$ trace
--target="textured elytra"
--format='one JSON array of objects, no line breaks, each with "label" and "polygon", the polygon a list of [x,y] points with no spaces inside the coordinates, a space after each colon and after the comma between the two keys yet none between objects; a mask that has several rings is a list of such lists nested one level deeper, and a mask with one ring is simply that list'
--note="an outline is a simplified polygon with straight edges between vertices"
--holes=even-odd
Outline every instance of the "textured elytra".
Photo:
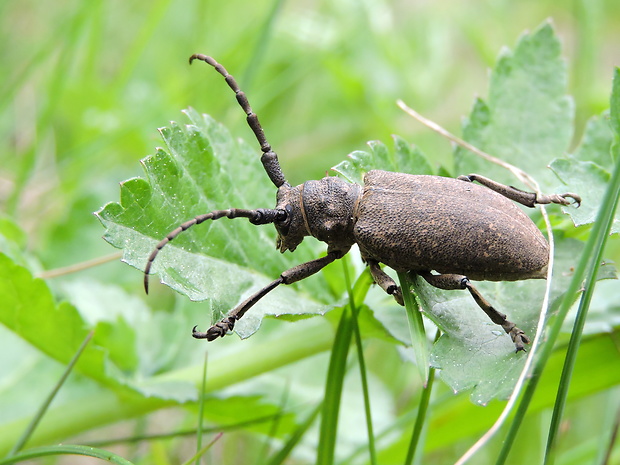
[{"label": "textured elytra", "polygon": [[432,271],[465,275],[472,279],[498,281],[545,277],[549,249],[547,242],[533,222],[509,199],[485,187],[455,179],[432,176],[412,175],[375,170],[367,173],[364,179],[364,190],[356,211],[354,233],[363,256],[374,259],[398,271]]}]

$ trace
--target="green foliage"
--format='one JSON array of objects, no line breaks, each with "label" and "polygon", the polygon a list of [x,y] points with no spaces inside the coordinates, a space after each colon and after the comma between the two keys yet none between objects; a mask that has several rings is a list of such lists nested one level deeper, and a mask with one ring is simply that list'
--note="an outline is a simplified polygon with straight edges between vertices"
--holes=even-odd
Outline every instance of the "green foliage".
[{"label": "green foliage", "polygon": [[[134,178],[121,184],[121,203],[109,203],[97,214],[106,228],[105,239],[113,245],[123,249],[123,261],[143,271],[148,256],[162,237],[188,219],[205,212],[225,208],[272,208],[274,197],[273,190],[265,179],[261,163],[254,150],[243,143],[234,141],[228,132],[211,118],[189,109],[186,114],[191,123],[184,126],[175,123],[160,130],[168,151],[160,148],[156,154],[143,160],[148,179]],[[273,228],[256,227],[241,219],[229,224],[225,221],[214,221],[192,228],[178,237],[158,255],[153,271],[160,274],[162,282],[192,299],[207,302],[214,312],[212,321],[216,321],[257,289],[271,282],[274,276],[296,263],[315,257],[310,246],[300,247],[295,257],[273,253],[274,260],[265,260],[265,251],[274,249],[275,239]],[[311,294],[302,295],[289,288],[269,295],[241,320],[236,328],[238,334],[247,337],[258,329],[262,315],[305,314],[320,313],[326,308],[319,300],[325,297],[327,285],[315,282]]]},{"label": "green foliage", "polygon": [[[526,33],[520,38],[514,51],[504,50],[500,56],[490,78],[488,101],[477,99],[470,115],[463,127],[463,138],[474,146],[535,175],[542,189],[548,191],[559,184],[546,167],[551,160],[564,154],[567,150],[571,141],[573,129],[574,105],[572,98],[566,95],[566,65],[562,59],[559,40],[555,37],[551,24],[546,24],[532,33]],[[496,166],[490,166],[470,152],[459,148],[455,153],[457,173],[481,172],[499,182],[514,183],[508,172]]]},{"label": "green foliage", "polygon": [[[275,193],[259,163],[257,147],[221,77],[206,67],[185,68],[187,56],[194,52],[212,53],[234,74],[250,99],[292,183],[321,176],[330,165],[344,178],[360,183],[366,170],[377,168],[414,173],[451,175],[478,172],[508,183],[517,182],[504,171],[457,148],[454,161],[440,138],[416,125],[393,104],[398,97],[454,131],[501,45],[557,10],[564,42],[578,43],[573,67],[563,63],[560,41],[549,24],[523,36],[512,51],[504,50],[492,71],[488,97],[477,99],[461,131],[469,142],[532,173],[545,191],[575,191],[584,198],[581,208],[562,208],[580,228],[574,228],[556,205],[548,208],[557,240],[551,310],[577,298],[570,281],[594,222],[619,160],[610,148],[620,128],[617,84],[608,109],[609,72],[601,64],[617,29],[613,4],[577,2],[569,8],[549,2],[524,2],[510,6],[458,3],[450,9],[379,2],[319,2],[315,9],[305,4],[170,2],[163,0],[144,8],[125,2],[69,2],[42,9],[30,2],[3,2],[0,7],[0,36],[4,41],[0,95],[0,361],[0,458],[26,438],[24,455],[7,458],[4,463],[41,454],[78,453],[124,463],[181,463],[196,453],[195,440],[177,440],[197,427],[200,401],[207,433],[202,443],[215,448],[221,463],[284,462],[287,456],[300,463],[364,463],[370,454],[368,432],[373,430],[378,464],[403,463],[408,447],[421,462],[451,463],[495,420],[521,369],[525,354],[514,354],[512,344],[462,292],[441,292],[414,280],[429,336],[439,327],[442,334],[429,353],[438,378],[423,395],[404,311],[374,285],[355,253],[302,283],[278,288],[237,325],[238,335],[210,344],[190,339],[192,325],[206,326],[288,267],[321,255],[322,246],[307,240],[293,255],[275,252],[273,227],[254,227],[244,220],[207,222],[180,235],[156,259],[150,297],[143,296],[140,271],[155,243],[180,223],[205,211],[233,207],[273,207]],[[568,392],[556,395],[573,321],[570,312],[539,381],[514,446],[519,463],[539,462],[550,410],[557,398],[568,403],[557,444],[557,463],[603,459],[610,448],[620,374],[616,343],[619,324],[617,281],[598,282],[574,363]],[[532,336],[538,315],[544,282],[477,283],[483,294]],[[168,439],[149,437],[151,447],[123,448],[124,459],[102,450],[79,446],[34,447],[62,442],[127,443],[148,435],[156,423]],[[333,341],[338,321],[351,323],[351,294],[363,343],[350,353],[349,336]],[[106,241],[123,250],[123,260],[94,267],[86,260],[110,254],[99,223],[104,223]],[[618,236],[614,235],[598,278],[614,278]],[[496,438],[475,458],[476,463],[494,463],[504,437]],[[62,386],[59,380],[91,330],[95,333]],[[117,181],[138,175],[136,161],[145,152],[144,177],[122,182],[120,201],[101,205],[118,197]],[[204,396],[200,396],[204,350],[210,350]],[[370,138],[383,140],[368,147],[343,156]],[[31,437],[25,432],[40,410],[42,417]],[[159,125],[164,148],[152,151]],[[178,123],[164,123],[190,104]],[[343,267],[356,284],[349,290]],[[619,463],[617,446],[608,463]],[[224,121],[229,131],[202,111]],[[364,390],[356,367],[364,369]],[[155,283],[158,278],[181,295]],[[617,212],[611,231],[620,230]]]}]

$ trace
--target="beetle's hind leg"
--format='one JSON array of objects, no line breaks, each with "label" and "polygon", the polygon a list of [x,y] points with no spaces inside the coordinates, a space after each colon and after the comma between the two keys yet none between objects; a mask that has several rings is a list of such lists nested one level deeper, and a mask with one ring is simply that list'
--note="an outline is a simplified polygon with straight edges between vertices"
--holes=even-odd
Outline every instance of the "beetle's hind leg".
[{"label": "beetle's hind leg", "polygon": [[376,284],[380,286],[387,294],[392,295],[398,304],[404,306],[404,303],[401,289],[389,275],[382,270],[377,261],[370,259],[364,260],[368,263],[370,272]]},{"label": "beetle's hind leg", "polygon": [[466,276],[454,274],[443,274],[435,275],[429,272],[418,273],[430,284],[435,287],[446,290],[461,289],[467,289],[470,293],[478,305],[494,323],[500,325],[511,338],[515,345],[517,352],[522,351],[526,351],[524,345],[530,343],[530,339],[525,335],[524,331],[520,329],[512,322],[507,319],[506,315],[495,309],[479,292],[471,283]]},{"label": "beetle's hind leg", "polygon": [[554,203],[564,205],[569,205],[573,202],[578,208],[581,202],[581,198],[578,194],[570,193],[544,195],[531,192],[527,192],[511,186],[504,185],[483,176],[476,174],[459,176],[457,179],[468,182],[476,181],[482,185],[512,200],[532,208],[539,204],[547,204]]}]

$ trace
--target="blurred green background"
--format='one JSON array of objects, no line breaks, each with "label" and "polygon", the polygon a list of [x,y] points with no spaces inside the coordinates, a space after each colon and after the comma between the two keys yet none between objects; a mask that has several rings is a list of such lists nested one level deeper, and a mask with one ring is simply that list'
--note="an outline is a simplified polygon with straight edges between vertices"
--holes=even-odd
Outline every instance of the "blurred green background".
[{"label": "blurred green background", "polygon": [[[156,129],[173,120],[185,123],[181,110],[190,106],[223,122],[237,136],[254,141],[231,91],[214,71],[200,62],[189,68],[187,58],[194,53],[208,53],[224,64],[246,92],[291,183],[318,178],[353,150],[364,149],[366,141],[378,139],[390,144],[390,134],[397,134],[421,147],[435,163],[452,170],[450,144],[400,111],[394,102],[399,99],[458,135],[462,116],[468,114],[474,97],[487,94],[488,71],[503,46],[513,47],[521,33],[551,19],[562,41],[569,71],[569,93],[575,97],[577,112],[574,141],[579,141],[586,119],[607,109],[613,65],[620,65],[620,9],[617,0],[434,1],[332,0],[285,2],[281,0],[175,1],[58,1],[3,0],[0,4],[0,212],[16,219],[27,234],[28,248],[37,259],[34,268],[55,269],[116,252],[100,238],[104,230],[92,213],[109,201],[118,201],[120,181],[143,174],[138,161],[163,143]],[[118,284],[136,295],[142,294],[140,273],[117,261],[82,272],[99,280]],[[600,399],[591,397],[574,407],[588,413],[591,404],[601,408]],[[531,431],[532,441],[540,442],[540,431]]]}]

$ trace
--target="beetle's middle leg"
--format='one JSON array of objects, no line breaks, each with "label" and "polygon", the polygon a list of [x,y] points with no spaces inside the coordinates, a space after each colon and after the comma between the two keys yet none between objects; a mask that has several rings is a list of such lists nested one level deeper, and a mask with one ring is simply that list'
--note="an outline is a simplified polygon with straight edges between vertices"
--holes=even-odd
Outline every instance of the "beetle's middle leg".
[{"label": "beetle's middle leg", "polygon": [[[554,203],[564,205],[569,205],[574,202],[578,207],[581,202],[581,197],[573,193],[555,194],[545,195],[523,191],[512,186],[504,185],[483,176],[476,174],[465,175],[456,178],[463,181],[471,182],[476,181],[482,185],[512,200],[532,208],[538,204],[547,204]],[[572,199],[572,203],[568,198]]]},{"label": "beetle's middle leg", "polygon": [[454,274],[443,274],[435,275],[429,272],[421,272],[420,275],[430,284],[435,287],[446,290],[463,289],[467,289],[470,293],[478,305],[494,323],[500,325],[512,339],[515,345],[517,352],[525,350],[524,344],[529,344],[530,340],[521,329],[520,329],[512,322],[507,319],[506,315],[495,309],[479,292],[470,282],[466,276]]},{"label": "beetle's middle leg", "polygon": [[232,331],[236,321],[243,317],[246,312],[267,294],[281,284],[291,284],[306,278],[316,273],[335,260],[341,258],[349,250],[336,250],[328,251],[327,255],[322,257],[296,266],[283,272],[278,279],[275,280],[251,296],[235,308],[223,319],[209,328],[206,332],[202,332],[198,331],[196,325],[192,331],[192,336],[197,339],[205,339],[212,341],[227,334],[228,331]]}]

